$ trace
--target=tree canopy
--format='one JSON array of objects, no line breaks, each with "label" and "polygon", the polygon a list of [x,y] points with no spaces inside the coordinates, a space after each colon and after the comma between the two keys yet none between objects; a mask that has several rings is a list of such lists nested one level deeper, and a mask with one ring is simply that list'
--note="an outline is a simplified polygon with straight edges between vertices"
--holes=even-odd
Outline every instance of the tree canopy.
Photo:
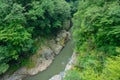
[{"label": "tree canopy", "polygon": [[59,31],[64,28],[63,23],[66,19],[67,21],[71,16],[70,10],[70,6],[66,1],[62,0],[0,0],[0,74],[4,73],[9,67],[13,60],[18,62],[16,63],[21,63],[22,62],[17,60],[19,60],[19,58],[23,58],[27,56],[27,55],[31,55],[35,46],[34,45],[34,39],[40,36],[54,35]]},{"label": "tree canopy", "polygon": [[[114,80],[119,80],[120,78],[120,74],[119,72],[120,68],[117,66],[120,66],[119,62],[120,56],[120,14],[120,4],[119,0],[80,0],[79,2],[78,11],[74,14],[73,21],[73,38],[76,46],[75,50],[78,56],[77,57],[77,63],[74,68],[74,69],[69,72],[65,78],[65,80],[70,80],[72,77],[72,80]],[[75,70],[77,75],[74,75]],[[69,76],[70,75],[72,76]]]}]

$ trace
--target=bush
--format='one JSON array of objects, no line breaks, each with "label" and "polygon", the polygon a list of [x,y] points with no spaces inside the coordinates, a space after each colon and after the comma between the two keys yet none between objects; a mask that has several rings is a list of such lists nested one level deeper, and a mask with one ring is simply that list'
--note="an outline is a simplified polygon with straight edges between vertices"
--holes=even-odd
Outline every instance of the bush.
[{"label": "bush", "polygon": [[65,80],[80,80],[80,75],[78,71],[74,70],[69,70],[71,71],[68,71],[64,79]]},{"label": "bush", "polygon": [[120,43],[119,45],[120,39],[120,17],[119,19],[120,14],[120,10],[119,1],[117,0],[82,0],[79,2],[78,11],[74,14],[73,21],[73,36],[76,47],[75,49],[79,56],[77,56],[78,63],[75,66],[80,74],[81,78],[81,80],[119,80],[120,78],[119,71],[120,67],[119,69],[120,63],[119,65]]},{"label": "bush", "polygon": [[[120,18],[118,18],[119,14],[120,14],[119,11],[120,7],[117,1],[106,3],[105,1],[104,4],[100,5],[100,4],[104,2],[100,0],[97,2],[95,1],[91,2],[87,1],[83,2],[80,2],[81,4],[77,13],[75,13],[73,20],[73,34],[76,45],[76,47],[79,51],[80,46],[87,43],[88,46],[86,47],[89,49],[93,49],[95,48],[106,53],[109,53],[109,55],[115,55],[119,54],[115,51],[116,47],[119,47],[120,45],[118,42],[119,40],[120,42],[120,23],[119,25]],[[93,4],[94,3],[96,4]]]}]

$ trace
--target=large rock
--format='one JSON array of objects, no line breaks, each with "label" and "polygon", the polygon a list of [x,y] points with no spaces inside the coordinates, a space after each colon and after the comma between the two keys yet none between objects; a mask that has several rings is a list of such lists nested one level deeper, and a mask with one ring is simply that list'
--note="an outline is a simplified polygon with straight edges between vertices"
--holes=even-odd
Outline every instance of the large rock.
[{"label": "large rock", "polygon": [[49,43],[50,47],[56,55],[57,54],[62,50],[62,49],[65,45],[66,42],[70,39],[71,39],[71,37],[70,33],[64,30],[62,30],[57,36],[55,40],[51,40]]},{"label": "large rock", "polygon": [[62,79],[60,75],[56,75],[50,79],[48,80],[62,80]]},{"label": "large rock", "polygon": [[[30,69],[29,69],[25,67],[24,66],[25,70],[23,71],[27,72],[28,75],[33,75],[37,74],[37,73],[42,71],[46,69],[52,62],[52,61],[54,58],[53,51],[48,47],[45,46],[43,47],[38,51],[37,56],[38,56],[36,60],[38,60],[36,62],[36,66]],[[33,60],[37,57],[35,57],[33,55],[32,60]],[[36,55],[36,54],[35,53],[35,55]]]},{"label": "large rock", "polygon": [[56,75],[50,79],[48,80],[62,80],[64,76],[64,72],[60,72],[60,74]]},{"label": "large rock", "polygon": [[45,58],[46,60],[51,59],[53,59],[54,55],[52,50],[49,48],[48,49],[44,49],[42,54],[42,58]]},{"label": "large rock", "polygon": [[63,47],[62,45],[56,43],[55,40],[50,40],[49,45],[49,46],[55,55],[59,53]]},{"label": "large rock", "polygon": [[73,53],[73,54],[70,60],[66,66],[65,71],[67,71],[73,68],[76,63],[76,53]]}]

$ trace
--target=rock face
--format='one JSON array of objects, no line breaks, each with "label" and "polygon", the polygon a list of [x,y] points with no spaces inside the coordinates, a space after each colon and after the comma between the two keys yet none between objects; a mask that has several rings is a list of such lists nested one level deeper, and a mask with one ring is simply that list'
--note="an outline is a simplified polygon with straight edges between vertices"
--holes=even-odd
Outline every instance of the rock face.
[{"label": "rock face", "polygon": [[50,79],[48,80],[62,80],[62,77],[60,75],[56,75]]},{"label": "rock face", "polygon": [[74,52],[71,58],[71,59],[66,66],[65,71],[67,71],[73,68],[76,63],[76,53]]},{"label": "rock face", "polygon": [[66,66],[65,70],[63,71],[65,72],[61,72],[61,73],[56,75],[49,79],[50,80],[63,80],[64,76],[65,78],[66,72],[67,71],[73,68],[76,63],[76,54],[74,52],[70,60]]},{"label": "rock face", "polygon": [[[51,64],[54,59],[55,55],[57,55],[61,50],[64,46],[66,42],[70,39],[70,33],[64,30],[62,31],[57,35],[56,39],[53,39],[46,42],[46,45],[43,46],[39,49],[38,49],[37,53],[30,58],[32,62],[36,63],[34,64],[36,65],[32,68],[23,67],[18,70],[11,75],[8,74],[3,76],[4,77],[0,78],[0,80],[21,80],[25,77],[29,75],[33,75],[37,74],[37,73],[42,71],[46,69],[47,69],[47,67]],[[55,76],[58,78],[60,78],[60,76]],[[60,79],[55,79],[58,80]]]},{"label": "rock face", "polygon": [[50,48],[52,49],[55,54],[58,54],[65,45],[66,42],[70,39],[71,39],[71,37],[70,33],[64,30],[59,33],[61,34],[58,34],[55,40],[51,40],[49,44],[50,44]]},{"label": "rock face", "polygon": [[56,75],[49,79],[50,80],[63,80],[64,74],[66,72],[60,72],[60,74]]}]

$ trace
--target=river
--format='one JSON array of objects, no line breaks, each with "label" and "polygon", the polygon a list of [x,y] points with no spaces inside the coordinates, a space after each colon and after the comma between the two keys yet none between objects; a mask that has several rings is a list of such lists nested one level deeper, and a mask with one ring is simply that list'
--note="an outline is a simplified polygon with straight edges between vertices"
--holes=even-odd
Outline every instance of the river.
[{"label": "river", "polygon": [[74,46],[72,40],[71,40],[67,42],[65,46],[62,50],[55,58],[52,64],[45,70],[44,71],[37,74],[33,76],[28,76],[23,80],[48,80],[53,76],[60,73],[60,72],[64,71],[65,67],[69,61],[72,55],[74,47],[72,46]]}]

